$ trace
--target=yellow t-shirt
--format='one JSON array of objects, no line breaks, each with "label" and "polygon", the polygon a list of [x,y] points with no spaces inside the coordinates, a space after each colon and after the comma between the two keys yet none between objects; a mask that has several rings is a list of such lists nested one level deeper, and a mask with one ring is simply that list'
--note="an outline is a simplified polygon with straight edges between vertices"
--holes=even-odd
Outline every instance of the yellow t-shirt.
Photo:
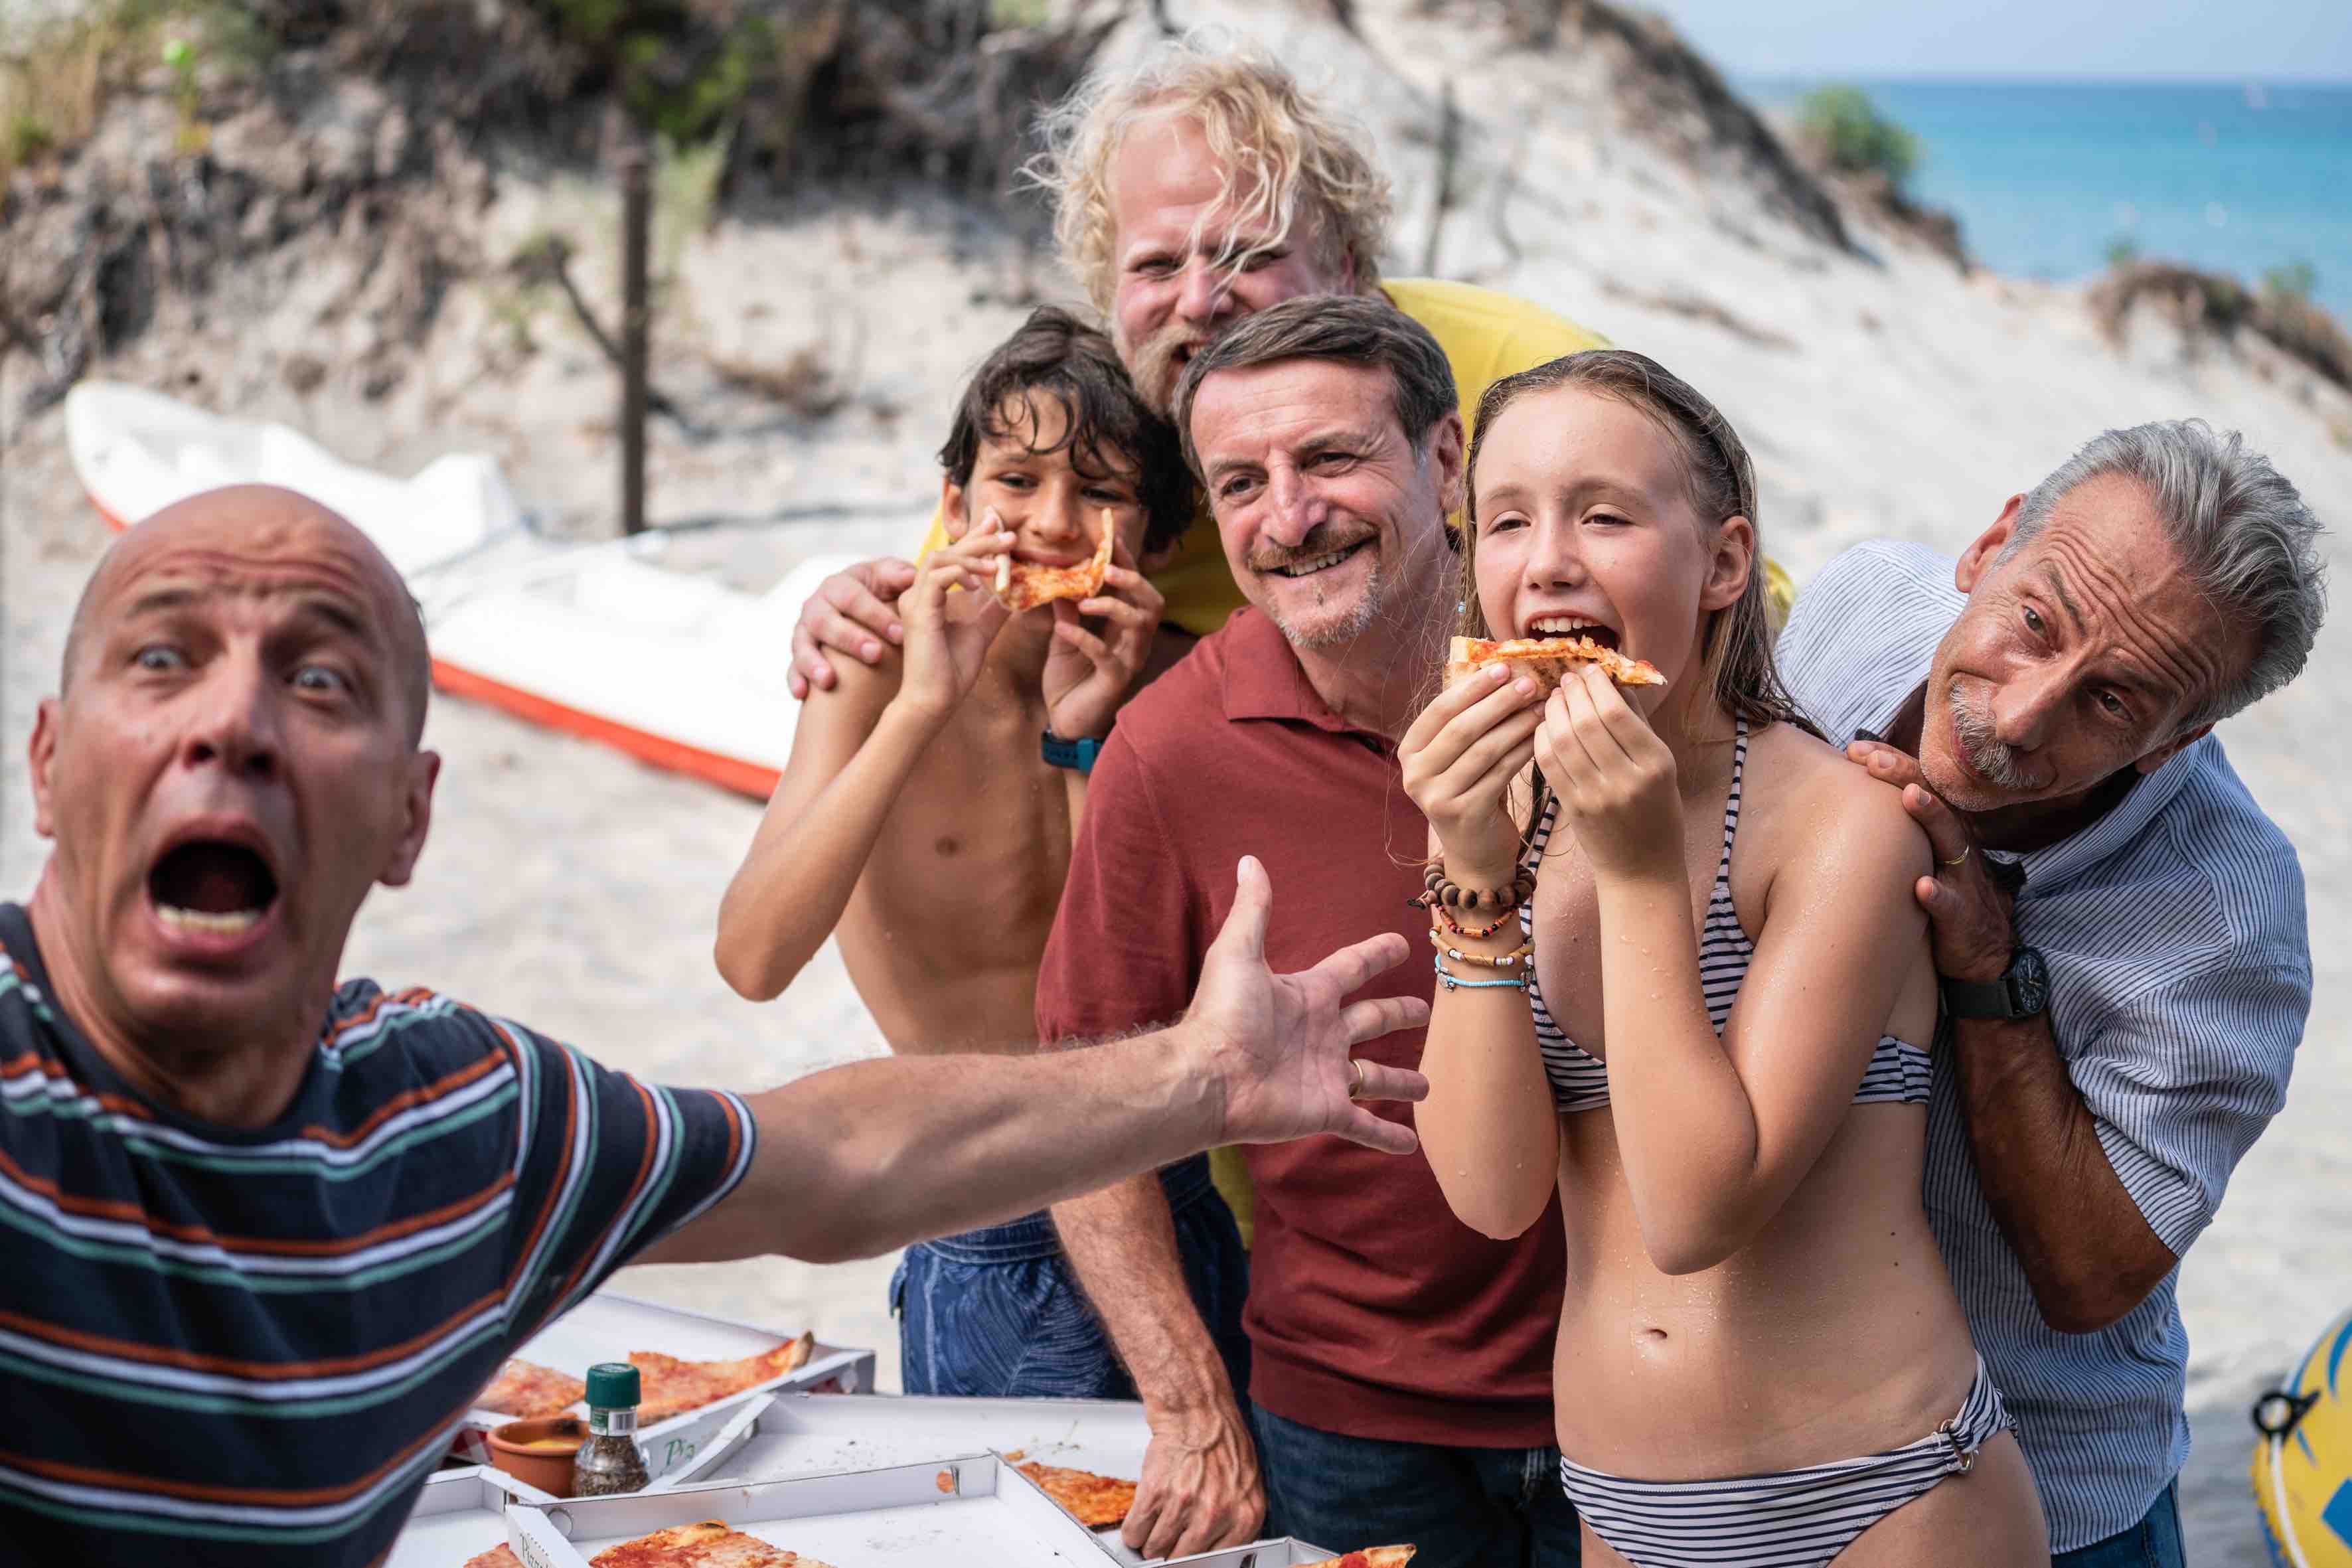
[{"label": "yellow t-shirt", "polygon": [[[1438,279],[1391,279],[1381,286],[1389,301],[1429,330],[1449,359],[1459,395],[1465,440],[1472,429],[1474,412],[1487,388],[1499,379],[1580,350],[1607,346],[1607,340],[1538,304],[1475,285]],[[1233,580],[1205,501],[1170,563],[1151,579],[1166,601],[1166,617],[1199,637],[1216,631],[1245,600]],[[1779,564],[1767,561],[1775,628],[1784,617],[1792,591]],[[943,525],[936,515],[919,552],[918,559],[947,542]]]}]

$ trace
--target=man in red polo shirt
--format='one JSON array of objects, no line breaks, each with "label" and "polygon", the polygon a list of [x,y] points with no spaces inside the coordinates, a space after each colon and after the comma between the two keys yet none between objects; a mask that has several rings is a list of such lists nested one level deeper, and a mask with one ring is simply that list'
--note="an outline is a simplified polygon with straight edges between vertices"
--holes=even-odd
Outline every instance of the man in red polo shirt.
[{"label": "man in red polo shirt", "polygon": [[[1419,943],[1427,918],[1414,907],[1428,829],[1401,786],[1394,747],[1433,684],[1453,616],[1456,564],[1443,521],[1460,499],[1464,436],[1447,358],[1429,332],[1381,300],[1318,298],[1289,301],[1249,316],[1194,358],[1177,394],[1177,426],[1212,504],[1224,556],[1250,605],[1127,707],[1093,772],[1086,816],[1037,985],[1039,1029],[1047,1042],[1129,1030],[1180,1013],[1233,894],[1226,868],[1244,850],[1262,857],[1286,898],[1276,967],[1386,930]],[[1248,1420],[1188,1292],[1161,1184],[1148,1176],[1055,1208],[1065,1247],[1138,1383],[1154,1433],[1126,1541],[1153,1557],[1245,1542],[1259,1525],[1334,1546],[1412,1541],[1427,1568],[1576,1563],[1578,1525],[1554,1480],[1549,1362],[1564,1265],[1559,1225],[1539,1223],[1512,1243],[1484,1239],[1454,1219],[1424,1161],[1387,1162],[1328,1138],[1248,1152],[1258,1212],[1245,1326],[1253,1345]],[[1411,963],[1379,977],[1370,994],[1426,996],[1429,975]],[[1423,1045],[1417,1029],[1378,1041],[1364,1058],[1412,1067]]]}]

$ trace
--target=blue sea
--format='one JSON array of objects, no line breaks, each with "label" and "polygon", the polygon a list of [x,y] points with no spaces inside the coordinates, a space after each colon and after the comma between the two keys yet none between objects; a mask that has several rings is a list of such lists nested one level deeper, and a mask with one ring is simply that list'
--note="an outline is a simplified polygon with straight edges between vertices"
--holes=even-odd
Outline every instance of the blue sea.
[{"label": "blue sea", "polygon": [[[2050,80],[1857,79],[1881,110],[1917,137],[1923,157],[1907,187],[1916,199],[1958,213],[1969,252],[1995,271],[2063,281],[2103,271],[2113,242],[2126,240],[2146,258],[2175,259],[2259,284],[2265,270],[2300,261],[2316,270],[2315,298],[2352,326],[2352,83],[2055,82]],[[1773,110],[1793,105],[1811,83],[1775,79],[1740,82],[1750,100]]]}]

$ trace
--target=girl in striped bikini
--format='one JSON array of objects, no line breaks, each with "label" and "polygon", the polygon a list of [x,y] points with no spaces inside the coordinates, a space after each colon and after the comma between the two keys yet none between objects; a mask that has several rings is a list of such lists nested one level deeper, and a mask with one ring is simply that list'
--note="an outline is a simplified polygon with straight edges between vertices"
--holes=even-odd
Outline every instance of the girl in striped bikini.
[{"label": "girl in striped bikini", "polygon": [[1919,1198],[1937,984],[1912,884],[1928,868],[1928,847],[1895,797],[1826,746],[1793,710],[1774,672],[1765,619],[1752,467],[1737,436],[1704,396],[1640,354],[1595,350],[1497,382],[1482,399],[1468,461],[1462,629],[1480,637],[1581,634],[1658,667],[1666,686],[1620,689],[1591,666],[1570,674],[1549,699],[1502,666],[1443,691],[1404,738],[1400,759],[1455,902],[1432,907],[1436,989],[1423,1064],[1433,1088],[1416,1120],[1430,1163],[1456,1215],[1488,1236],[1517,1236],[1561,1200],[1570,1264],[1554,1377],[1564,1485],[1585,1519],[1587,1564],[2007,1568],[2047,1563],[2046,1535],[2031,1479],[1936,1249]]}]

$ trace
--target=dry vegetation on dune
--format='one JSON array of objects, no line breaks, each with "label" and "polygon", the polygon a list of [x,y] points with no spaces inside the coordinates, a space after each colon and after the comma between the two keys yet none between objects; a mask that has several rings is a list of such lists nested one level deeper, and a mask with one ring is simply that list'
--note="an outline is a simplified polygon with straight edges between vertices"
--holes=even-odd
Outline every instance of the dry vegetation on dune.
[{"label": "dry vegetation on dune", "polygon": [[[1039,213],[1013,181],[1035,110],[1076,82],[1118,12],[1053,22],[989,0],[89,0],[0,36],[0,216],[11,240],[0,260],[0,340],[37,362],[21,406],[36,412],[152,325],[159,310],[256,312],[325,246],[362,258],[361,273],[324,310],[347,331],[325,358],[352,364],[362,391],[379,397],[401,384],[453,283],[510,273],[523,289],[550,281],[525,248],[502,256],[482,245],[480,216],[499,177],[596,176],[625,137],[644,136],[664,167],[664,230],[671,248],[723,207],[757,209],[814,192],[882,193],[910,178],[1036,232]],[[816,367],[718,366],[734,384],[791,389],[793,406],[820,414],[828,405]]]},{"label": "dry vegetation on dune", "polygon": [[2227,338],[2243,331],[2255,334],[2326,376],[2337,386],[2352,389],[2352,339],[2331,314],[2310,300],[2308,278],[2298,280],[2283,268],[2262,287],[2251,289],[2232,277],[2163,261],[2123,258],[2091,288],[2087,305],[2109,339],[2120,341],[2134,310],[2149,307],[2183,332],[2210,332]]}]

